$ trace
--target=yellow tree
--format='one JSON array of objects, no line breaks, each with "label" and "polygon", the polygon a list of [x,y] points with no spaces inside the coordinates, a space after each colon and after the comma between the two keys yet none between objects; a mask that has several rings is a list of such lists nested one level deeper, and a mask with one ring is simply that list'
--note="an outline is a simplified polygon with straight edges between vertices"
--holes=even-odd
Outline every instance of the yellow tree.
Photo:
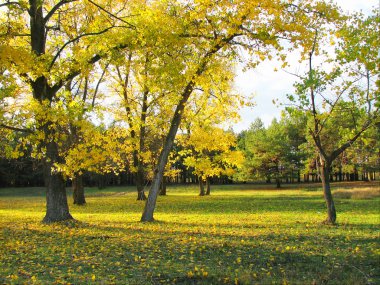
[{"label": "yellow tree", "polygon": [[[177,66],[181,66],[183,70],[171,78],[172,82],[179,82],[174,89],[176,96],[166,102],[174,110],[163,148],[160,155],[150,191],[141,220],[146,221],[154,221],[153,215],[164,170],[187,104],[194,90],[201,86],[212,84],[211,74],[220,71],[215,64],[222,58],[229,58],[231,63],[236,62],[239,56],[239,48],[246,48],[253,57],[248,66],[254,66],[260,61],[270,56],[271,52],[281,51],[280,39],[288,39],[295,46],[301,38],[308,35],[309,31],[303,27],[309,22],[309,14],[321,9],[326,18],[334,15],[334,10],[322,2],[310,1],[290,1],[285,3],[281,1],[222,1],[200,0],[189,3],[181,1],[175,1],[168,3],[163,3],[159,1],[151,1],[153,9],[149,17],[154,20],[166,19],[167,25],[157,32],[160,36],[156,42],[162,51],[169,47],[168,52],[174,56],[180,50]],[[168,72],[174,66],[168,65]]]},{"label": "yellow tree", "polygon": [[[138,49],[126,51],[117,55],[111,63],[111,74],[109,82],[110,87],[119,97],[119,104],[115,109],[114,114],[117,122],[123,123],[127,124],[133,146],[134,146],[132,164],[130,168],[135,174],[135,181],[137,188],[137,200],[145,200],[144,186],[149,170],[155,163],[155,150],[161,149],[162,143],[162,135],[168,123],[167,119],[170,112],[167,108],[166,101],[170,95],[165,85],[161,83],[165,81],[165,75],[162,71],[165,59],[162,55],[153,54],[152,48],[143,43]],[[158,66],[158,61],[164,62]]]},{"label": "yellow tree", "polygon": [[[236,138],[234,134],[214,126],[206,126],[198,125],[193,127],[190,133],[188,134],[181,135],[178,140],[181,140],[181,144],[184,149],[181,153],[184,157],[184,164],[189,168],[193,169],[194,174],[198,176],[200,189],[199,196],[210,195],[210,178],[215,177],[226,176],[231,177],[235,172],[236,168],[242,164],[244,157],[240,151],[235,150],[236,144]],[[206,192],[204,188],[204,181],[206,184]]]},{"label": "yellow tree", "polygon": [[[107,55],[107,51],[125,46],[129,36],[128,31],[135,27],[124,19],[129,15],[129,10],[125,8],[124,3],[102,6],[92,1],[73,1],[69,0],[49,1],[29,0],[31,1],[8,1],[0,5],[0,34],[3,40],[0,45],[1,63],[1,68],[14,75],[28,87],[35,101],[39,115],[29,120],[29,125],[25,131],[34,133],[35,143],[35,148],[39,150],[44,167],[44,177],[47,190],[47,210],[43,221],[48,223],[72,218],[68,207],[63,174],[55,170],[55,164],[62,163],[63,159],[59,152],[59,141],[60,137],[56,112],[59,108],[60,102],[58,91],[74,78],[90,69],[92,65]],[[121,29],[125,30],[122,35],[114,36]],[[72,21],[75,17],[79,21]]]}]

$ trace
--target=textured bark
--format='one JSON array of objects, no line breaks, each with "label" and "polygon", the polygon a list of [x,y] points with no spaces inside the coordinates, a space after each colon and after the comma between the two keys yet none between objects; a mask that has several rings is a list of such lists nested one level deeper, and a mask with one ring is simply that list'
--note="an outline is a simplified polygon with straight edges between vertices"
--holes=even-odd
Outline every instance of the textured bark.
[{"label": "textured bark", "polygon": [[206,195],[210,195],[211,194],[210,179],[208,176],[206,179]]},{"label": "textured bark", "polygon": [[202,177],[199,177],[199,185],[200,191],[199,196],[205,196],[205,192],[204,185]]},{"label": "textured bark", "polygon": [[331,191],[330,182],[330,167],[331,165],[327,162],[326,162],[321,159],[321,164],[320,171],[321,177],[324,196],[327,208],[327,217],[325,221],[325,223],[330,224],[335,224],[337,216],[336,213],[335,205],[333,199]]},{"label": "textured bark", "polygon": [[[138,166],[138,169],[135,175],[135,180],[137,191],[137,200],[142,201],[146,200],[146,196],[144,190],[144,173],[142,167]],[[136,163],[139,165],[139,162]]]},{"label": "textured bark", "polygon": [[61,173],[56,173],[53,169],[53,163],[57,161],[58,155],[58,150],[57,146],[55,142],[51,142],[46,146],[47,152],[47,159],[44,164],[44,176],[46,189],[46,214],[43,220],[44,223],[49,223],[73,219],[69,212],[69,207],[68,207],[66,191],[65,186],[65,182]]},{"label": "textured bark", "polygon": [[167,178],[164,176],[162,180],[161,187],[160,186],[160,191],[159,195],[162,196],[166,196],[167,194]]},{"label": "textured bark", "polygon": [[78,175],[73,178],[72,182],[73,198],[74,204],[79,205],[83,205],[86,203],[85,198],[84,192],[83,177],[82,175]]}]

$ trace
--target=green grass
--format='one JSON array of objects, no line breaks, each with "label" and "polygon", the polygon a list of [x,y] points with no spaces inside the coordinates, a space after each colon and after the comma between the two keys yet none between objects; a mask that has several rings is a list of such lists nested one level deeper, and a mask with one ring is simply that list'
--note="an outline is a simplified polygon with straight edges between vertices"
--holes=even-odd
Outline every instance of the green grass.
[{"label": "green grass", "polygon": [[[44,190],[40,188],[14,188],[0,189],[0,284],[208,284],[380,284],[379,208],[380,204],[379,195],[370,195],[368,199],[362,195],[337,198],[338,225],[330,226],[321,224],[325,217],[325,206],[320,188],[313,186],[288,186],[278,191],[269,186],[232,185],[212,187],[212,196],[198,197],[196,186],[168,187],[168,196],[159,198],[155,215],[156,223],[139,223],[144,203],[137,201],[134,188],[87,189],[87,206],[70,206],[71,213],[77,221],[47,225],[41,224],[45,208]],[[350,183],[334,191],[377,191],[378,184],[354,184]]]}]

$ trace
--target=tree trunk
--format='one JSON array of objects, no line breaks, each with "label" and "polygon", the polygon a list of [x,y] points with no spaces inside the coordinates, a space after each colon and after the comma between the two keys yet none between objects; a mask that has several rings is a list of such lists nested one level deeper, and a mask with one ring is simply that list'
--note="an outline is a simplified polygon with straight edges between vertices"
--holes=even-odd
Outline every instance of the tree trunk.
[{"label": "tree trunk", "polygon": [[327,217],[325,221],[325,223],[330,224],[335,224],[336,220],[336,211],[331,191],[330,182],[330,164],[321,159],[321,165],[320,170],[321,174],[322,184],[324,195],[325,200],[327,208]]},{"label": "tree trunk", "polygon": [[77,175],[73,178],[72,183],[73,196],[74,204],[79,205],[83,205],[86,203],[85,199],[83,181],[83,176],[81,175]]},{"label": "tree trunk", "polygon": [[210,195],[211,190],[210,183],[210,179],[208,176],[206,179],[206,195]]},{"label": "tree trunk", "polygon": [[160,186],[160,191],[159,195],[162,196],[166,196],[167,194],[166,189],[167,191],[167,178],[164,176],[162,180],[161,187]]},{"label": "tree trunk", "polygon": [[154,221],[153,215],[159,191],[159,188],[162,181],[165,168],[171,150],[173,146],[175,137],[182,119],[183,112],[186,104],[190,96],[194,89],[196,80],[206,69],[207,65],[212,59],[213,55],[225,46],[228,42],[232,41],[235,36],[234,34],[222,42],[218,41],[215,45],[211,47],[209,51],[205,53],[195,73],[185,87],[181,95],[181,98],[178,103],[171,121],[169,130],[164,142],[162,151],[161,151],[157,166],[147,200],[142,216],[141,221]]},{"label": "tree trunk", "polygon": [[137,172],[136,172],[135,176],[135,180],[137,191],[137,200],[141,201],[145,201],[146,200],[146,196],[144,190],[144,173],[142,167],[138,166]]},{"label": "tree trunk", "polygon": [[203,196],[205,195],[205,191],[202,177],[199,177],[199,185],[200,191],[199,196]]},{"label": "tree trunk", "polygon": [[155,171],[152,183],[142,216],[141,221],[144,222],[149,222],[154,221],[153,215],[157,199],[159,193],[159,189],[162,181],[164,172],[168,159],[171,150],[173,146],[175,137],[182,119],[182,114],[186,103],[191,94],[195,84],[195,81],[192,80],[187,86],[183,92],[183,96],[178,104],[171,122],[170,128],[165,140]]},{"label": "tree trunk", "polygon": [[46,208],[46,214],[42,222],[45,223],[49,223],[73,219],[73,218],[69,212],[69,208],[68,206],[65,186],[65,182],[61,173],[55,172],[53,168],[54,163],[57,162],[58,156],[58,150],[56,142],[49,142],[46,147],[46,154],[47,158],[44,164],[44,173],[45,185],[47,189],[46,196],[47,205]]},{"label": "tree trunk", "polygon": [[281,183],[279,178],[276,178],[276,187],[277,189],[281,188]]}]

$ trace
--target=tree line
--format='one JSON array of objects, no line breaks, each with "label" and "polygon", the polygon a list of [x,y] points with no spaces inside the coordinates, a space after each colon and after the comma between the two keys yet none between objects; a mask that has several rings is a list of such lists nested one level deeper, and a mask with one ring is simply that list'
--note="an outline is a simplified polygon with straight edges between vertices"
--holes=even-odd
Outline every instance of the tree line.
[{"label": "tree line", "polygon": [[[0,5],[0,49],[1,157],[15,160],[30,156],[40,167],[46,189],[46,214],[43,221],[47,223],[71,219],[66,193],[66,181],[69,177],[79,194],[83,189],[83,174],[88,173],[119,173],[127,169],[134,175],[139,199],[146,201],[141,221],[152,221],[156,202],[166,178],[175,175],[178,170],[174,167],[179,153],[187,167],[192,168],[201,187],[217,174],[230,176],[243,161],[243,151],[234,147],[236,138],[228,132],[223,131],[223,124],[237,119],[239,107],[250,104],[249,99],[236,92],[233,85],[237,63],[244,63],[245,68],[253,68],[266,59],[277,59],[286,69],[289,53],[297,51],[300,62],[306,62],[305,73],[295,74],[295,93],[288,96],[289,113],[307,116],[307,139],[318,158],[316,163],[323,186],[328,210],[328,223],[335,223],[336,215],[329,184],[332,167],[354,142],[378,122],[379,93],[378,62],[377,56],[378,44],[379,17],[374,14],[366,17],[361,14],[346,15],[337,7],[323,1],[201,1],[114,1],[105,3],[89,0],[31,1],[3,1]],[[145,179],[151,181],[148,198],[144,192]]]}]

